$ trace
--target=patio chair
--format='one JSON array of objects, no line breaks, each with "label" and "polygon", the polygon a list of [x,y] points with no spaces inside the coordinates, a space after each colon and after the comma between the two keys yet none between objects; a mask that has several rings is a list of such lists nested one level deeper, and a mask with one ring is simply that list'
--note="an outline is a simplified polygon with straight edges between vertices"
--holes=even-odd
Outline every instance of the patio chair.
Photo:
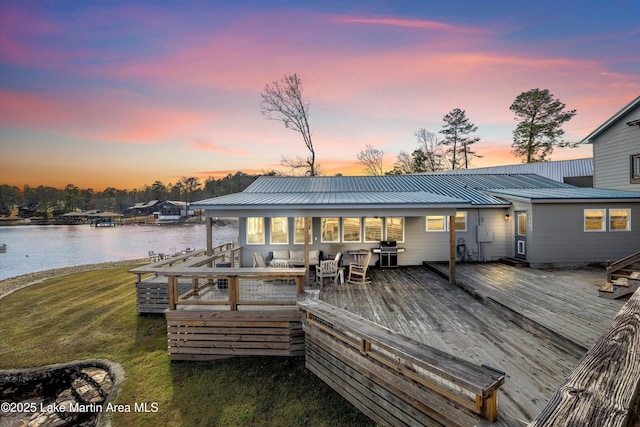
[{"label": "patio chair", "polygon": [[266,263],[262,254],[255,252],[253,254],[253,267],[263,268],[267,267]]},{"label": "patio chair", "polygon": [[349,272],[348,276],[347,283],[352,284],[370,284],[371,280],[366,276],[371,256],[371,252],[369,252],[362,264],[354,262],[349,263]]},{"label": "patio chair", "polygon": [[322,287],[324,284],[324,279],[327,278],[333,279],[335,283],[335,278],[338,272],[339,264],[342,254],[339,252],[333,260],[326,260],[320,261],[320,264],[315,266],[315,274],[316,282]]},{"label": "patio chair", "polygon": [[275,259],[271,261],[270,266],[274,268],[287,268],[289,267],[289,263],[287,260],[279,259]]}]

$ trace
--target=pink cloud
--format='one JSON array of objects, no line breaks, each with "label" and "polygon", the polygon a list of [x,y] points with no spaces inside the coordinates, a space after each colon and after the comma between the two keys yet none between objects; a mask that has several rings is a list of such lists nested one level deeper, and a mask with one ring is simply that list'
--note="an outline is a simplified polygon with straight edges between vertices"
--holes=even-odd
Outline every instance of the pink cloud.
[{"label": "pink cloud", "polygon": [[244,149],[231,149],[226,147],[221,144],[206,141],[202,139],[198,139],[189,143],[188,143],[185,149],[191,151],[197,151],[212,152],[220,154],[239,155],[246,155],[250,152]]},{"label": "pink cloud", "polygon": [[340,16],[335,18],[338,23],[353,24],[363,24],[389,26],[396,27],[422,29],[451,32],[474,33],[484,33],[487,31],[473,28],[456,26],[440,22],[428,20],[403,19],[392,17],[378,17],[374,18],[350,16]]}]

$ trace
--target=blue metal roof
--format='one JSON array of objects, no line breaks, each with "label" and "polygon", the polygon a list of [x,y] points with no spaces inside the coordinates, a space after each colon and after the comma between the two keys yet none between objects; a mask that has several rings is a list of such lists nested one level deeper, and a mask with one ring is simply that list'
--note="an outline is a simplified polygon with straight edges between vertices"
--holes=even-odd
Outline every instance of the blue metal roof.
[{"label": "blue metal roof", "polygon": [[498,196],[502,195],[506,197],[511,196],[531,201],[550,200],[578,201],[583,200],[605,200],[612,201],[631,200],[635,202],[640,202],[640,193],[628,191],[611,190],[590,188],[574,187],[576,188],[538,189],[492,189],[487,191]]},{"label": "blue metal roof", "polygon": [[560,182],[564,182],[564,177],[580,177],[593,176],[594,167],[593,164],[593,158],[584,158],[568,160],[517,164],[487,167],[441,172],[436,173],[469,175],[470,174],[534,174]]},{"label": "blue metal roof", "polygon": [[277,209],[297,210],[302,209],[320,210],[359,209],[428,209],[464,207],[468,206],[505,207],[512,205],[508,198],[513,197],[534,202],[544,200],[560,202],[576,202],[582,200],[599,200],[640,202],[640,193],[577,187],[533,174],[483,174],[439,173],[376,177],[368,176],[346,177],[261,177],[243,192],[214,198],[193,203],[194,207],[232,211],[251,211]]}]

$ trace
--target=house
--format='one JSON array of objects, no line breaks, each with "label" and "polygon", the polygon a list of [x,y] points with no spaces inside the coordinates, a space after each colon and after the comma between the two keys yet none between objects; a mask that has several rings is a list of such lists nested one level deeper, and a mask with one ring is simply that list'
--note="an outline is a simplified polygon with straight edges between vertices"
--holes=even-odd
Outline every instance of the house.
[{"label": "house", "polygon": [[153,212],[154,218],[163,221],[177,221],[194,215],[194,211],[186,202],[178,201],[166,201],[155,205],[155,211]]},{"label": "house", "polygon": [[418,265],[425,261],[448,261],[453,253],[459,261],[488,261],[514,256],[533,264],[602,262],[623,257],[637,251],[640,238],[640,193],[577,187],[533,174],[426,174],[374,177],[261,177],[244,191],[193,203],[193,207],[205,210],[208,219],[223,216],[238,216],[240,242],[244,247],[241,265],[250,266],[253,252],[268,253],[277,250],[299,250],[304,247],[305,236],[304,217],[311,217],[309,248],[322,251],[325,257],[341,251],[349,262],[349,251],[368,250],[380,247],[382,241],[394,241],[403,251],[397,254],[397,265]]},{"label": "house", "polygon": [[534,174],[561,182],[581,187],[593,187],[593,158],[582,158],[580,159],[575,159],[555,161],[526,163],[486,167],[439,172],[437,173],[482,174]]},{"label": "house", "polygon": [[583,139],[582,143],[592,143],[594,163],[594,187],[609,189],[614,189],[640,192],[640,95]]},{"label": "house", "polygon": [[148,202],[141,202],[137,203],[133,206],[127,208],[128,212],[127,212],[129,216],[145,216],[152,215],[156,208],[157,203],[158,205],[158,200],[152,200]]}]

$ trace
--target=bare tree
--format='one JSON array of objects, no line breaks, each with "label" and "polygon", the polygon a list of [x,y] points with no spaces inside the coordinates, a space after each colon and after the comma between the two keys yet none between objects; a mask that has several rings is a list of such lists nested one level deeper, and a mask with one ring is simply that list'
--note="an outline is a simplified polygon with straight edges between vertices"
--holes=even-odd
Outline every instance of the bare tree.
[{"label": "bare tree", "polygon": [[[413,152],[414,168],[414,172],[431,172],[443,170],[446,168],[446,157],[442,145],[435,134],[423,128],[417,130],[414,134],[420,145],[419,149]],[[421,153],[417,153],[417,151],[421,151]]]},{"label": "bare tree", "polygon": [[295,169],[305,168],[305,175],[316,176],[315,153],[311,138],[312,134],[309,125],[309,104],[304,102],[302,95],[302,82],[296,73],[289,75],[285,74],[280,81],[274,81],[271,85],[267,84],[261,94],[262,100],[260,107],[261,114],[267,119],[279,121],[283,123],[285,127],[301,134],[309,153],[307,158],[299,157],[291,158],[282,156],[281,165]]},{"label": "bare tree", "polygon": [[384,152],[385,151],[374,148],[371,144],[367,144],[365,149],[359,152],[357,156],[358,162],[365,167],[365,170],[367,174],[375,176],[383,176],[383,172],[382,168]]}]

